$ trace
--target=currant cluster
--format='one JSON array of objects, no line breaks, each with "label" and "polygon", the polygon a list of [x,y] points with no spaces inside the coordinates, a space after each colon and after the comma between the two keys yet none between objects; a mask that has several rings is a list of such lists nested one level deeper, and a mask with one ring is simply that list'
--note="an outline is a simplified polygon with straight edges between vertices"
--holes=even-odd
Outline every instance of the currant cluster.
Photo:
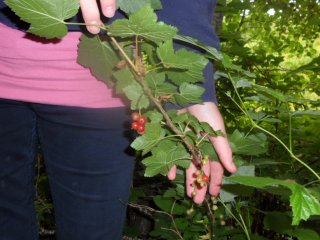
[{"label": "currant cluster", "polygon": [[191,185],[194,189],[192,193],[193,198],[196,194],[196,189],[200,190],[201,189],[206,186],[207,186],[209,180],[209,176],[206,175],[202,169],[202,166],[207,164],[209,160],[208,156],[204,156],[204,157],[201,162],[199,166],[197,166],[197,168],[196,172],[193,173],[193,178],[195,178],[195,179]]},{"label": "currant cluster", "polygon": [[145,131],[145,125],[147,121],[146,117],[141,115],[137,112],[133,112],[131,115],[131,117],[133,121],[131,125],[131,129],[135,130],[139,133],[137,134],[143,135]]},{"label": "currant cluster", "polygon": [[[193,183],[192,184],[193,187],[200,190],[201,189],[206,186],[207,186],[208,180],[209,182],[209,177],[203,172],[201,170],[197,170],[193,175],[193,176],[195,179]],[[192,192],[192,196],[194,196],[196,195],[196,191],[195,190]]]}]

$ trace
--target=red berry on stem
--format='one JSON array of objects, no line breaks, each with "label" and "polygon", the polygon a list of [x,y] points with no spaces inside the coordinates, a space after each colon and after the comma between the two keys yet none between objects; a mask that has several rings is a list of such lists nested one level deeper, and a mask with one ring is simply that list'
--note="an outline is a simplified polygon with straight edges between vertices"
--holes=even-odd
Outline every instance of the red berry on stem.
[{"label": "red berry on stem", "polygon": [[131,129],[138,130],[139,124],[138,122],[132,122],[131,125]]},{"label": "red berry on stem", "polygon": [[209,181],[209,177],[207,175],[203,175],[202,177],[202,181],[205,183],[207,183]]},{"label": "red berry on stem", "polygon": [[143,135],[144,133],[145,127],[143,125],[139,125],[137,131],[140,135]]},{"label": "red berry on stem", "polygon": [[138,120],[136,120],[140,123],[138,124],[145,125],[146,124],[146,120],[147,121],[145,116],[140,116]]},{"label": "red berry on stem", "polygon": [[138,121],[139,117],[140,119],[140,114],[137,112],[132,112],[131,117],[133,121]]}]

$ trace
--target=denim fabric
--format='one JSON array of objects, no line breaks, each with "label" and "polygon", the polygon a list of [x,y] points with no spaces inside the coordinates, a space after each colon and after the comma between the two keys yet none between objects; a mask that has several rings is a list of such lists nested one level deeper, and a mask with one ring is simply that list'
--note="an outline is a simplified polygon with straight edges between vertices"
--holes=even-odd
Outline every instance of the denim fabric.
[{"label": "denim fabric", "polygon": [[133,157],[128,153],[129,140],[125,135],[125,122],[128,121],[125,108],[97,109],[58,106],[28,103],[1,99],[0,104],[0,240],[38,240],[38,226],[34,207],[35,191],[34,186],[35,164],[39,143],[42,150],[47,171],[54,204],[57,238],[59,240],[116,240],[121,238],[134,163]]}]

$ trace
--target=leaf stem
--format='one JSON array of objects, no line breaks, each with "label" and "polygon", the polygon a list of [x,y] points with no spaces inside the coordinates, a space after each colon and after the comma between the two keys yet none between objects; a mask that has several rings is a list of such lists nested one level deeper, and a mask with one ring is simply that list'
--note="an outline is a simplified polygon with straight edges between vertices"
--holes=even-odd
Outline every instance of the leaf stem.
[{"label": "leaf stem", "polygon": [[289,147],[280,139],[274,134],[264,128],[260,126],[254,121],[253,120],[249,114],[235,85],[232,77],[229,72],[228,75],[228,76],[234,88],[236,95],[238,98],[240,102],[240,104],[239,104],[231,97],[232,100],[246,116],[247,116],[251,123],[254,129],[255,128],[256,128],[262,131],[273,138],[284,147],[286,151],[290,154],[291,157],[297,161],[302,165],[308,169],[311,173],[316,176],[316,178],[320,180],[320,176],[307,164],[302,160],[299,158],[292,152],[291,147]]},{"label": "leaf stem", "polygon": [[[251,240],[246,226],[243,222],[243,219],[241,218],[242,221],[239,220],[226,205],[220,198],[217,198],[220,203],[221,203],[228,213],[232,216],[242,229],[244,232],[248,240]],[[241,216],[240,213],[239,216]]]},{"label": "leaf stem", "polygon": [[141,84],[144,90],[144,92],[148,97],[161,113],[163,116],[167,125],[176,135],[180,136],[180,137],[193,157],[194,163],[200,165],[201,163],[201,155],[200,155],[198,150],[189,142],[188,141],[185,135],[176,127],[158,99],[153,96],[152,91],[149,87],[145,81],[145,74],[144,72],[140,72],[139,68],[135,65],[125,52],[121,46],[114,37],[110,36],[109,36],[113,43],[114,43],[126,60],[131,68],[134,72],[136,76],[136,80]]},{"label": "leaf stem", "polygon": [[292,150],[292,116],[290,112],[289,113],[289,148],[291,152]]},{"label": "leaf stem", "polygon": [[209,202],[207,198],[205,198],[205,204],[208,211],[208,215],[210,222],[209,220],[210,230],[210,240],[214,239],[213,238],[214,232],[214,225],[215,219],[214,215],[211,210]]},{"label": "leaf stem", "polygon": [[139,75],[140,73],[133,62],[131,60],[127,54],[125,52],[121,46],[115,38],[111,36],[109,36],[111,40],[116,46],[121,53],[124,57],[130,66],[134,71],[135,73]]}]

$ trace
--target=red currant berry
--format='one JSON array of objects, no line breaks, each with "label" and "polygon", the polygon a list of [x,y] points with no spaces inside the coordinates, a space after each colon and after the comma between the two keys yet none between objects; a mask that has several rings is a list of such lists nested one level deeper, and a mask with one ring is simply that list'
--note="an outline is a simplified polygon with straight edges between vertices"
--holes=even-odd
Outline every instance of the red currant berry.
[{"label": "red currant berry", "polygon": [[143,135],[145,130],[145,127],[143,125],[139,125],[137,131],[140,135]]},{"label": "red currant berry", "polygon": [[137,122],[132,122],[131,125],[131,129],[138,130],[139,126],[139,123]]},{"label": "red currant berry", "polygon": [[140,116],[138,120],[136,121],[138,121],[140,125],[145,125],[147,121],[145,116]]},{"label": "red currant berry", "polygon": [[207,175],[203,175],[202,178],[202,182],[207,183],[209,181],[209,177]]},{"label": "red currant berry", "polygon": [[140,114],[137,112],[133,112],[131,115],[132,120],[134,121],[138,121],[139,117],[140,119]]}]

